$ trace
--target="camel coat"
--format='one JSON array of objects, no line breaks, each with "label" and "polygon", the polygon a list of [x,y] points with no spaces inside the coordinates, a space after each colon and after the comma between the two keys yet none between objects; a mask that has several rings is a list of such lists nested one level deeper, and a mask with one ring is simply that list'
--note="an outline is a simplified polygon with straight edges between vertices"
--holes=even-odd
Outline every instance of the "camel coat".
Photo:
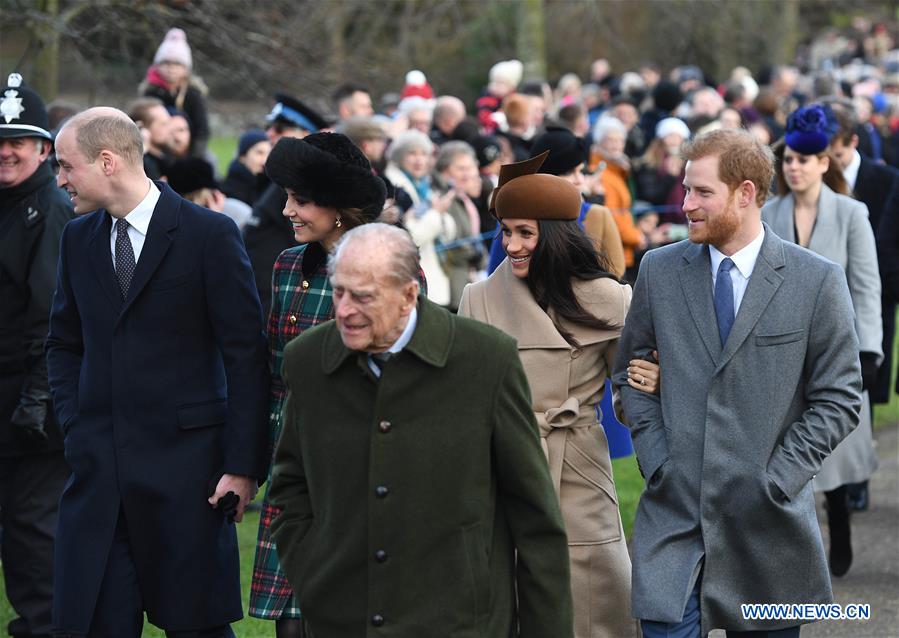
[{"label": "camel coat", "polygon": [[637,625],[630,613],[631,567],[620,517],[607,441],[597,418],[597,409],[617,351],[618,339],[631,298],[631,288],[608,278],[574,282],[574,290],[585,309],[614,326],[610,329],[594,329],[562,321],[562,325],[582,346],[573,348],[558,331],[549,315],[536,304],[525,282],[513,275],[507,258],[487,280],[466,286],[458,313],[491,324],[515,338],[532,394],[533,407],[568,535],[576,638],[620,638],[637,635]]},{"label": "camel coat", "polygon": [[585,232],[591,239],[598,250],[604,252],[608,258],[614,274],[619,278],[623,276],[626,268],[624,249],[621,236],[614,215],[607,206],[591,205],[583,219],[583,227]]}]

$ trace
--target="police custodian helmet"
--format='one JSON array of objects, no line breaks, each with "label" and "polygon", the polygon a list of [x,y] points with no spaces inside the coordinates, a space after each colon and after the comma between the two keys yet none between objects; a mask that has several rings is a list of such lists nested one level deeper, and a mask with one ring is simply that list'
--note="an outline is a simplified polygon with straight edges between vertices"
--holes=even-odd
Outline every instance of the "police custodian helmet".
[{"label": "police custodian helmet", "polygon": [[0,92],[0,138],[25,137],[38,137],[52,140],[52,136],[48,130],[49,126],[48,114],[43,101],[37,93],[24,85],[21,75],[17,73],[11,73],[8,77],[7,85]]}]

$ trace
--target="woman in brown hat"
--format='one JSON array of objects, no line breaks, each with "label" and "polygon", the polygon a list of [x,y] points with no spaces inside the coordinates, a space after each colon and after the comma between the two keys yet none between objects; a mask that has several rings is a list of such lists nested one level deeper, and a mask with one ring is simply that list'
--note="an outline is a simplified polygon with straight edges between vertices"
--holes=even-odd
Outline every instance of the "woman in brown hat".
[{"label": "woman in brown hat", "polygon": [[[500,221],[506,258],[487,280],[466,286],[458,313],[495,325],[516,339],[532,393],[533,407],[568,533],[576,636],[582,638],[637,636],[637,625],[630,615],[631,568],[619,511],[607,442],[596,413],[613,360],[631,297],[630,286],[620,283],[577,223],[582,201],[578,188],[558,176],[536,173],[548,153],[526,161],[502,167],[499,184],[492,195],[491,210]],[[641,390],[655,391],[651,363],[645,377],[637,375]]]}]

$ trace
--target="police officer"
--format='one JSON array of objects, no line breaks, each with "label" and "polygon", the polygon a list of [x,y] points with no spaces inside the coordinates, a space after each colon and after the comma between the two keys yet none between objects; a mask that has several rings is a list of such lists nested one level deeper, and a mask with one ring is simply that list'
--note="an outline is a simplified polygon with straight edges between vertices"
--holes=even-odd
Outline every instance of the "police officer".
[{"label": "police officer", "polygon": [[74,212],[66,193],[56,186],[54,173],[47,159],[52,147],[46,108],[40,96],[23,84],[20,74],[12,73],[0,94],[0,483],[0,550],[7,597],[17,616],[7,627],[11,637],[50,636],[53,548],[59,499],[69,472],[63,456],[62,437],[51,407],[44,350],[51,302],[55,285],[59,242],[62,230]]}]

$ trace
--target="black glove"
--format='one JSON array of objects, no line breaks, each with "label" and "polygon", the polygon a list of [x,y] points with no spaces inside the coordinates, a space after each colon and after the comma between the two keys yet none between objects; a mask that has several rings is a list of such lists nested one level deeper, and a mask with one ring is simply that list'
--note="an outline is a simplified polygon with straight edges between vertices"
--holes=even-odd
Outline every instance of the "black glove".
[{"label": "black glove", "polygon": [[234,523],[239,503],[239,496],[232,491],[228,491],[225,495],[218,500],[217,504],[217,508],[230,523]]},{"label": "black glove", "polygon": [[[229,490],[224,496],[220,497],[215,506],[229,522],[234,523],[237,511],[240,500],[238,495]],[[219,473],[212,478],[208,484],[208,496],[212,496],[215,492],[219,482],[224,474]]]},{"label": "black glove", "polygon": [[859,354],[862,374],[863,390],[870,391],[875,387],[879,368],[877,361],[877,354],[863,351]]},{"label": "black glove", "polygon": [[19,402],[10,419],[13,434],[20,440],[33,443],[39,443],[47,440],[47,435],[44,427],[47,415],[47,411],[50,400],[50,393],[45,389],[26,384],[21,393]]}]

